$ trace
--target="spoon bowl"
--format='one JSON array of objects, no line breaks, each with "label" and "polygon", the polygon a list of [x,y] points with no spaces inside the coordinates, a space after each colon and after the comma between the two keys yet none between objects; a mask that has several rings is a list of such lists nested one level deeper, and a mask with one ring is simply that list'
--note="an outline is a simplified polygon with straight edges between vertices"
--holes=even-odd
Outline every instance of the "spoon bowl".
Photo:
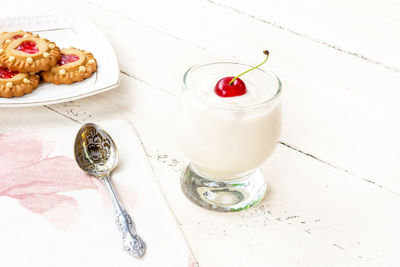
[{"label": "spoon bowl", "polygon": [[110,173],[118,164],[118,153],[117,148],[113,140],[109,134],[97,125],[92,123],[88,123],[81,127],[77,134],[74,147],[75,151],[75,158],[80,168],[92,176],[101,177]]}]

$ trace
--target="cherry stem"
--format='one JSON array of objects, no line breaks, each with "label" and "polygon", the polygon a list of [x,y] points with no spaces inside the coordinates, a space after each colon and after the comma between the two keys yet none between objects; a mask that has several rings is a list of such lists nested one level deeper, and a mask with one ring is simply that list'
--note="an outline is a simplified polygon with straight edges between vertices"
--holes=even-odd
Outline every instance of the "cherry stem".
[{"label": "cherry stem", "polygon": [[264,50],[263,53],[267,56],[265,60],[263,62],[256,66],[240,74],[232,79],[229,83],[229,85],[232,85],[233,82],[241,76],[261,66],[262,65],[268,60],[269,56],[269,52],[268,50]]}]

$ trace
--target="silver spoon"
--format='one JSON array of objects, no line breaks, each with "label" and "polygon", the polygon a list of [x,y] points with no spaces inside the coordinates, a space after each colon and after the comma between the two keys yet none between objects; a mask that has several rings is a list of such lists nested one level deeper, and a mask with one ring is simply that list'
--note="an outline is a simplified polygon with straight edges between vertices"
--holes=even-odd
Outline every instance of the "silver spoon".
[{"label": "silver spoon", "polygon": [[122,235],[123,243],[123,247],[128,254],[138,257],[144,256],[146,244],[136,232],[134,224],[131,218],[117,196],[111,182],[110,173],[115,167],[118,161],[118,152],[114,142],[107,132],[105,131],[97,125],[92,123],[87,123],[81,127],[77,134],[74,147],[75,155],[75,159],[80,168],[89,174],[102,180],[106,186],[112,198],[116,219],[116,223]]}]

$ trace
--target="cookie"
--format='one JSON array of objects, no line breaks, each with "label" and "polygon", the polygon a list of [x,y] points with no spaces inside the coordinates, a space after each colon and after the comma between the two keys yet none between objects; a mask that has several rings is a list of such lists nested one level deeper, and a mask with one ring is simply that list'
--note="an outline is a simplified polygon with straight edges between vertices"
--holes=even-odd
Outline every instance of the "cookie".
[{"label": "cookie", "polygon": [[[20,30],[21,31],[8,32],[4,32],[0,33],[0,48],[1,50],[1,45],[7,40],[13,40],[17,39],[22,38],[26,35],[30,36],[33,34],[29,32],[24,32]],[[0,63],[0,68],[1,66],[5,67],[6,66]]]},{"label": "cookie", "polygon": [[96,61],[91,53],[71,47],[72,48],[61,49],[61,57],[58,62],[57,66],[52,67],[49,71],[42,72],[41,75],[45,82],[50,82],[56,84],[70,84],[76,82],[78,82],[90,77],[97,69],[97,65]]},{"label": "cookie", "polygon": [[0,97],[8,98],[18,96],[22,96],[26,94],[31,93],[34,89],[38,87],[39,83],[39,76],[33,73],[32,74],[28,73],[20,73],[17,71],[11,71],[4,67],[0,67]]},{"label": "cookie", "polygon": [[25,72],[36,72],[48,70],[52,67],[56,65],[60,57],[60,50],[54,43],[37,35],[28,34],[22,35],[22,38],[12,39],[6,39],[1,46],[0,53],[0,64],[12,71]]},{"label": "cookie", "polygon": [[4,32],[0,33],[0,45],[1,45],[7,40],[13,40],[17,39],[22,38],[25,36],[32,36],[33,34],[29,32],[20,31],[17,31],[13,32]]}]

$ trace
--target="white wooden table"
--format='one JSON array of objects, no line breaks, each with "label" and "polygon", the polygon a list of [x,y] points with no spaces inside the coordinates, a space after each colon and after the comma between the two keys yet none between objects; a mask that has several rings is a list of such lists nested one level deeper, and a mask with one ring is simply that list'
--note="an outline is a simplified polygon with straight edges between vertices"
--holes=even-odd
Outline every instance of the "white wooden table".
[{"label": "white wooden table", "polygon": [[[121,86],[109,92],[77,101],[54,105],[29,108],[0,108],[0,131],[4,132],[79,124],[119,118],[126,118],[132,121],[138,130],[164,193],[195,256],[201,266],[400,266],[400,260],[400,110],[400,3],[391,0],[373,1],[351,0],[321,1],[311,0],[295,1],[231,0],[61,1],[20,1],[16,4],[2,1],[1,17],[58,13],[69,14],[80,13],[90,18],[104,32],[116,51],[121,69]],[[269,64],[283,81],[284,128],[280,143],[272,157],[262,167],[268,178],[269,192],[260,205],[247,211],[227,214],[211,212],[195,206],[184,197],[179,187],[179,175],[186,161],[176,143],[176,108],[183,72],[190,66],[205,60],[233,58],[257,63],[262,60],[262,49],[268,49],[271,53]]]}]

